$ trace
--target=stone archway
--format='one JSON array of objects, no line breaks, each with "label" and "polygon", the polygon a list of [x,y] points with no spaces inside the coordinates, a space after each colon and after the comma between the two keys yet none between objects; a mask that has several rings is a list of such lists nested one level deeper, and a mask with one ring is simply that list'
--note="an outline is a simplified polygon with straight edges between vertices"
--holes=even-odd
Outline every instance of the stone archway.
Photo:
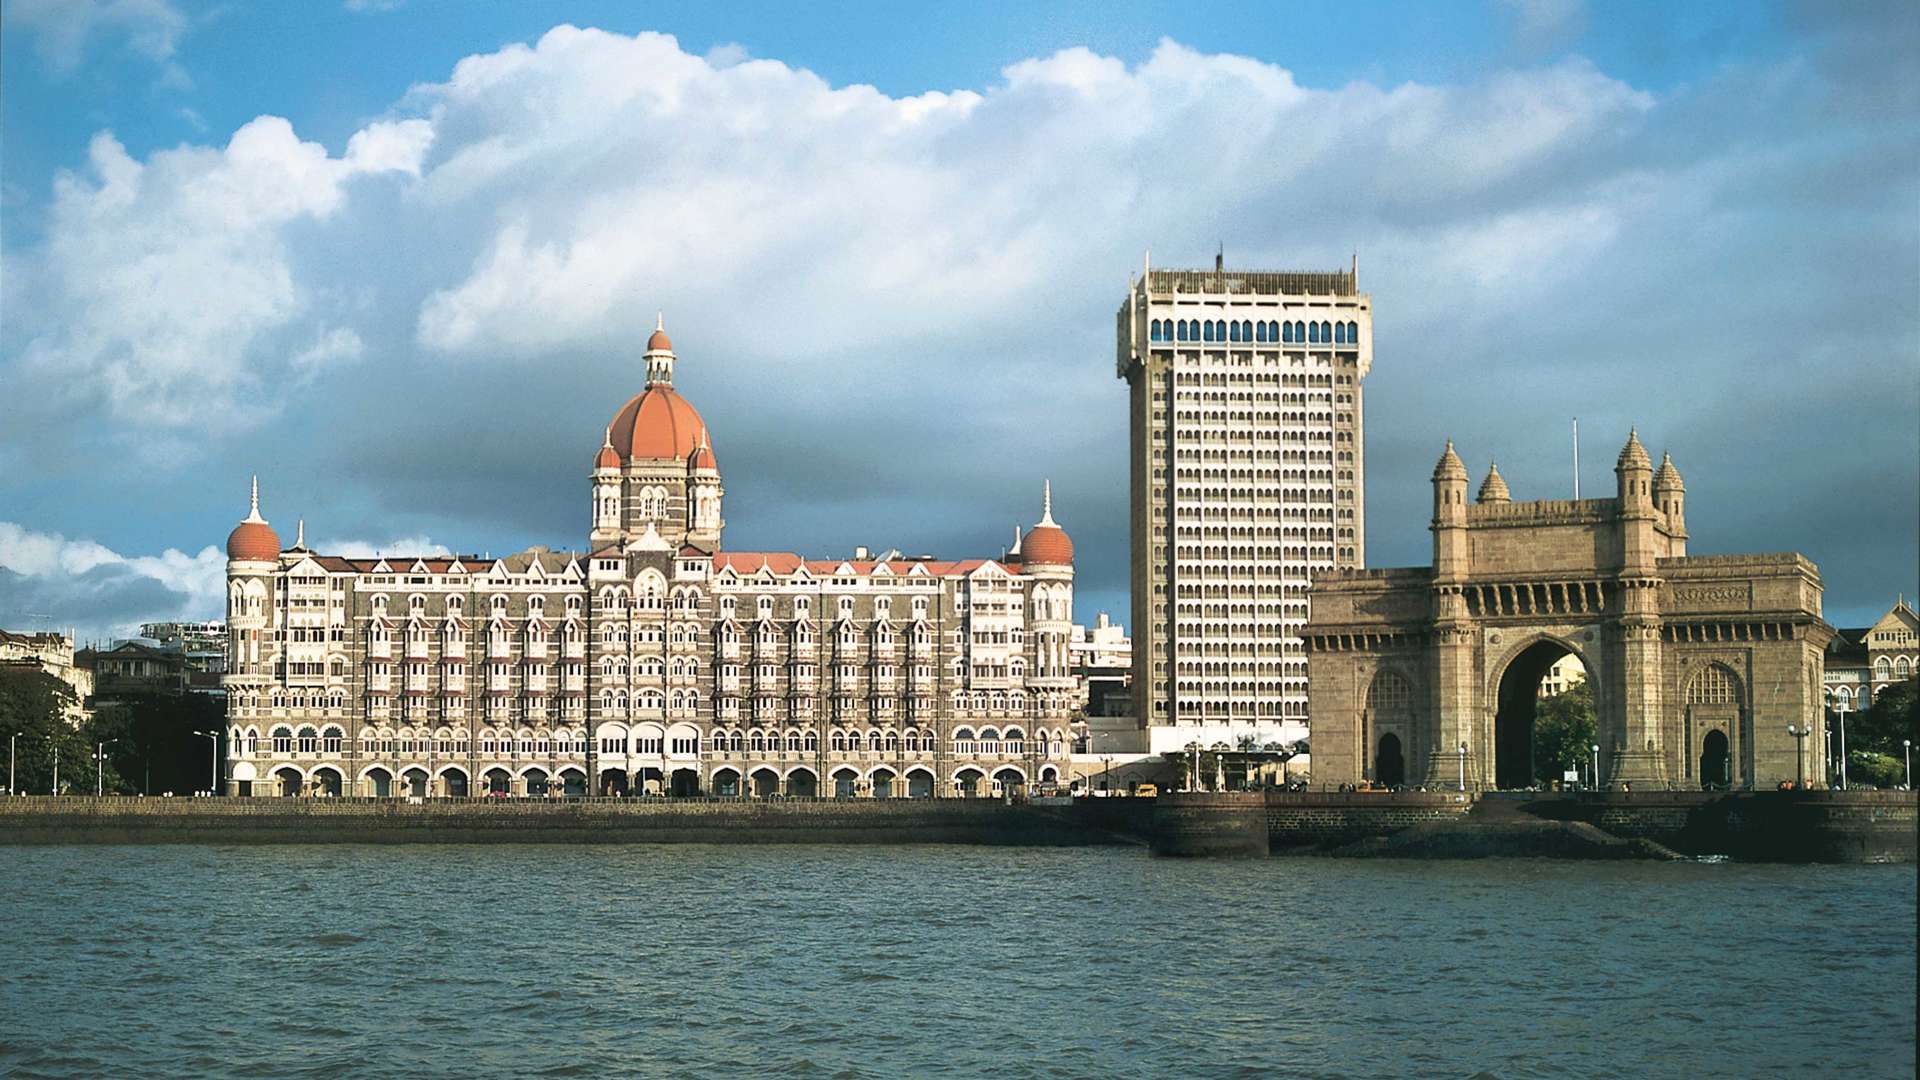
[{"label": "stone archway", "polygon": [[304,781],[298,769],[291,767],[285,767],[274,771],[277,794],[283,797],[299,796],[303,793]]},{"label": "stone archway", "polygon": [[1405,759],[1400,739],[1396,734],[1389,732],[1381,736],[1376,754],[1374,774],[1379,784],[1389,787],[1396,787],[1405,783]]},{"label": "stone archway", "polygon": [[342,793],[343,780],[339,771],[330,766],[322,766],[314,771],[312,778],[313,789],[316,794],[329,797],[339,797]]},{"label": "stone archway", "polygon": [[813,798],[818,796],[818,782],[815,773],[810,769],[803,767],[792,770],[787,777],[788,794],[798,798]]},{"label": "stone archway", "polygon": [[764,767],[754,771],[750,776],[752,793],[757,798],[770,798],[780,794],[780,777],[774,769]]},{"label": "stone archway", "polygon": [[670,795],[677,798],[693,797],[700,794],[699,776],[697,770],[690,768],[679,768],[672,772],[669,779]]},{"label": "stone archway", "polygon": [[1494,787],[1509,790],[1536,787],[1553,778],[1555,763],[1546,762],[1536,729],[1543,682],[1551,670],[1570,655],[1585,669],[1585,660],[1575,650],[1557,639],[1542,636],[1511,655],[1501,672],[1494,697],[1496,710],[1493,728]]},{"label": "stone archway", "polygon": [[470,794],[469,779],[465,769],[457,767],[450,767],[441,774],[442,793],[447,797],[462,798],[466,797]]},{"label": "stone archway", "polygon": [[1724,731],[1716,728],[1708,731],[1702,741],[1699,759],[1699,775],[1702,789],[1729,789],[1732,781],[1732,758],[1728,737]]},{"label": "stone archway", "polygon": [[892,770],[883,767],[874,770],[869,779],[872,795],[876,798],[885,799],[894,797],[895,775]]},{"label": "stone archway", "polygon": [[393,796],[393,781],[392,774],[386,769],[382,767],[374,767],[364,774],[363,782],[367,787],[367,793],[373,797],[380,798],[388,798]]}]

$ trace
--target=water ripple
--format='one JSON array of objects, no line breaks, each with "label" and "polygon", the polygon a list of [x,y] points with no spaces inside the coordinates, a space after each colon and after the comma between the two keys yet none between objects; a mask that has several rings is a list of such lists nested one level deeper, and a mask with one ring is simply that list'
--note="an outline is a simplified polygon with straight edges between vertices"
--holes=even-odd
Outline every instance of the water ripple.
[{"label": "water ripple", "polygon": [[801,1077],[994,1076],[1743,1076],[1798,1072],[1914,1074],[1915,878],[1911,868],[1503,861],[1450,864],[1301,859],[1197,862],[1152,859],[1130,849],[514,846],[475,847],[45,848],[0,851],[0,1074],[21,1076],[666,1075],[713,1072]]}]

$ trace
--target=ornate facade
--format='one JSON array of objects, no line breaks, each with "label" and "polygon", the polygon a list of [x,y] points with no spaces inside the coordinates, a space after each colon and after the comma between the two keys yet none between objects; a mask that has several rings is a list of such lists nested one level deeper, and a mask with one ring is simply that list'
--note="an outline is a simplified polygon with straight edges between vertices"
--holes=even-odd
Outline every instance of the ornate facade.
[{"label": "ornate facade", "polygon": [[978,795],[1064,781],[1075,692],[1069,652],[1073,590],[1072,541],[1052,519],[1050,490],[1039,522],[1003,557],[953,561],[891,553],[836,560],[721,549],[723,485],[712,436],[698,412],[672,385],[676,355],[662,328],[646,344],[646,387],[615,413],[592,463],[589,548],[576,554],[535,548],[510,556],[344,558],[306,549],[303,534],[286,550],[254,504],[228,541],[230,656],[227,787],[231,794],[475,795],[675,794],[908,797]]},{"label": "ornate facade", "polygon": [[1496,466],[1469,505],[1467,471],[1449,443],[1433,474],[1432,567],[1331,572],[1315,578],[1309,640],[1315,782],[1423,783],[1432,787],[1525,787],[1536,783],[1533,720],[1541,678],[1566,653],[1577,655],[1595,692],[1599,778],[1608,785],[1644,788],[1754,787],[1820,777],[1823,744],[1822,653],[1833,631],[1821,618],[1821,582],[1816,566],[1798,554],[1689,556],[1684,483],[1669,458],[1656,470],[1635,434],[1618,457],[1616,498],[1514,502]]}]

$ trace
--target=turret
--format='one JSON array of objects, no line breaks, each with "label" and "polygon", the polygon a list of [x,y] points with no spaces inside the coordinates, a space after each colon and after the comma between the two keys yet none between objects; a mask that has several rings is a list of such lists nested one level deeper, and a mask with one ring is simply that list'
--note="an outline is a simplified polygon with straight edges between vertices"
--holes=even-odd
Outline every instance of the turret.
[{"label": "turret", "polygon": [[1478,492],[1477,501],[1483,504],[1503,504],[1511,502],[1510,491],[1495,462],[1490,465],[1490,469]]},{"label": "turret", "polygon": [[1669,454],[1663,453],[1663,461],[1654,478],[1652,491],[1655,504],[1665,518],[1671,543],[1670,555],[1685,556],[1687,535],[1684,518],[1685,487],[1681,475],[1672,462]]},{"label": "turret", "polygon": [[1653,468],[1648,455],[1633,429],[1617,460],[1616,468],[1623,569],[1630,573],[1651,574],[1658,554],[1655,542],[1655,511],[1651,488]]},{"label": "turret", "polygon": [[671,385],[675,357],[670,339],[664,330],[663,313],[658,313],[655,329],[649,338],[644,356],[647,374],[647,385]]},{"label": "turret", "polygon": [[1468,566],[1468,557],[1466,529],[1467,471],[1449,439],[1444,451],[1436,465],[1432,477],[1434,509],[1431,527],[1434,534],[1434,553],[1433,562],[1436,581],[1458,581],[1464,579]]},{"label": "turret", "polygon": [[724,490],[717,464],[706,430],[702,425],[696,448],[689,457],[687,509],[688,525],[687,541],[708,550],[717,549],[724,522],[720,512]]},{"label": "turret", "polygon": [[591,543],[596,549],[619,541],[621,526],[621,457],[612,444],[610,427],[596,456],[591,474],[592,502]]}]

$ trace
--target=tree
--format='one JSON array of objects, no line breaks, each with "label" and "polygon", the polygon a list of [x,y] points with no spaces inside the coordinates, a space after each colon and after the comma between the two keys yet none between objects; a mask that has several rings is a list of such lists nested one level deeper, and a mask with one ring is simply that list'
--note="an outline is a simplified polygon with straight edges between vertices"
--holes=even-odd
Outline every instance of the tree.
[{"label": "tree", "polygon": [[1534,772],[1543,785],[1561,779],[1565,771],[1579,769],[1588,759],[1597,729],[1592,688],[1584,679],[1563,692],[1540,700],[1537,705],[1534,729]]},{"label": "tree", "polygon": [[94,747],[85,733],[67,720],[78,699],[65,683],[38,668],[21,666],[0,668],[0,736],[13,736],[15,781],[20,792],[46,794],[53,792],[56,760],[62,788],[77,793],[92,793],[94,777],[92,755]]},{"label": "tree", "polygon": [[198,693],[136,695],[97,710],[92,729],[96,740],[118,740],[108,747],[109,758],[128,781],[128,792],[186,792],[209,789],[213,745],[195,731],[223,732],[225,725],[223,707],[219,699]]},{"label": "tree", "polygon": [[1849,718],[1847,736],[1849,752],[1856,750],[1886,755],[1897,759],[1902,756],[1902,740],[1919,740],[1916,709],[1920,707],[1920,678],[1882,688],[1870,707]]}]

